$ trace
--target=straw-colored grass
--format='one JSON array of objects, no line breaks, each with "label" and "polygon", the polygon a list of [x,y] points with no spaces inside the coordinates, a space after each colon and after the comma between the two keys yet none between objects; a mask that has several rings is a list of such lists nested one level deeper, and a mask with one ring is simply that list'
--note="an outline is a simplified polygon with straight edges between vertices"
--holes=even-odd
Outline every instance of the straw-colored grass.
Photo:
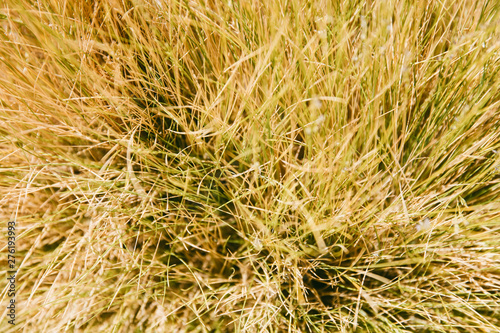
[{"label": "straw-colored grass", "polygon": [[451,0],[403,1],[365,0],[361,1],[255,0],[226,1],[150,0],[37,0],[3,0],[0,11],[0,171],[1,269],[7,271],[7,221],[17,221],[17,314],[15,327],[6,322],[6,278],[1,278],[1,332],[500,332],[500,3],[496,1]]}]

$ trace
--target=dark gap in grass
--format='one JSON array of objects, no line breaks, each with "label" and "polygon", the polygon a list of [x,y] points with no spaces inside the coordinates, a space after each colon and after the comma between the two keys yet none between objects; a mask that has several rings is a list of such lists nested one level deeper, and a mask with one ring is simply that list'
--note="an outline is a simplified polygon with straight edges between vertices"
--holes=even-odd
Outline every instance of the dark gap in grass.
[{"label": "dark gap in grass", "polygon": [[304,285],[308,291],[308,296],[309,302],[312,297],[318,303],[328,307],[336,307],[336,297],[338,294],[338,289],[339,275],[336,270],[315,267],[317,268],[308,269],[303,276]]},{"label": "dark gap in grass", "polygon": [[[98,322],[104,322],[110,319],[117,314],[116,313],[115,311],[101,311],[96,315],[95,320]],[[88,321],[82,326],[79,327],[84,329],[89,326],[90,322],[91,321]]]},{"label": "dark gap in grass", "polygon": [[51,252],[57,249],[66,239],[65,235],[53,243],[45,244],[41,247],[41,250],[44,252]]}]

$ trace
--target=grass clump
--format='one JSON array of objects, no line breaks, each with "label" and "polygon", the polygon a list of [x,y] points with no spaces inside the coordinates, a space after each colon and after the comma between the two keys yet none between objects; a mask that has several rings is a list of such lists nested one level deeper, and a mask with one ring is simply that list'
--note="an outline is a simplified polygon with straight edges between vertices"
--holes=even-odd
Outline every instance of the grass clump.
[{"label": "grass clump", "polygon": [[[14,328],[2,316],[2,332],[438,332],[497,332],[500,328],[500,154],[499,4],[494,1],[258,1],[50,1],[4,1],[0,18],[0,220],[17,220],[18,318]],[[6,265],[6,242],[3,238],[1,261]],[[2,305],[8,299],[3,279]]]}]

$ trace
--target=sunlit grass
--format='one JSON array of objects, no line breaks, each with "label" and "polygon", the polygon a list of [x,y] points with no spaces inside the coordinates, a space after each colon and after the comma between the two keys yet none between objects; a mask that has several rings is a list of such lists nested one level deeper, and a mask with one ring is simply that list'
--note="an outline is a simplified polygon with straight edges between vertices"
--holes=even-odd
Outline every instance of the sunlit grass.
[{"label": "sunlit grass", "polygon": [[[18,221],[17,258],[20,263],[17,284],[17,326],[9,325],[2,310],[1,332],[497,332],[500,328],[500,37],[499,4],[495,1],[256,1],[32,1],[6,0],[0,14],[0,219]],[[6,265],[6,237],[0,237],[2,271]],[[1,279],[2,304],[7,304],[6,279]]]}]

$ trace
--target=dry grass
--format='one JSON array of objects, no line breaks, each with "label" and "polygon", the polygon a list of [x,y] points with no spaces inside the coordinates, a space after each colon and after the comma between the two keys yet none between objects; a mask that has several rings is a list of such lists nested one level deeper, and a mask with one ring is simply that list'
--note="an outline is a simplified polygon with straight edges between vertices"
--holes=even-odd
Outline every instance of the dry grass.
[{"label": "dry grass", "polygon": [[[19,264],[16,327],[8,324],[2,307],[1,332],[496,332],[500,331],[500,53],[499,2],[493,1],[452,0],[433,1],[211,1],[107,0],[101,1],[5,0],[0,13],[0,221],[18,221],[17,254]],[[2,271],[6,265],[6,236],[0,239]],[[2,304],[7,303],[6,280],[1,278]]]}]

